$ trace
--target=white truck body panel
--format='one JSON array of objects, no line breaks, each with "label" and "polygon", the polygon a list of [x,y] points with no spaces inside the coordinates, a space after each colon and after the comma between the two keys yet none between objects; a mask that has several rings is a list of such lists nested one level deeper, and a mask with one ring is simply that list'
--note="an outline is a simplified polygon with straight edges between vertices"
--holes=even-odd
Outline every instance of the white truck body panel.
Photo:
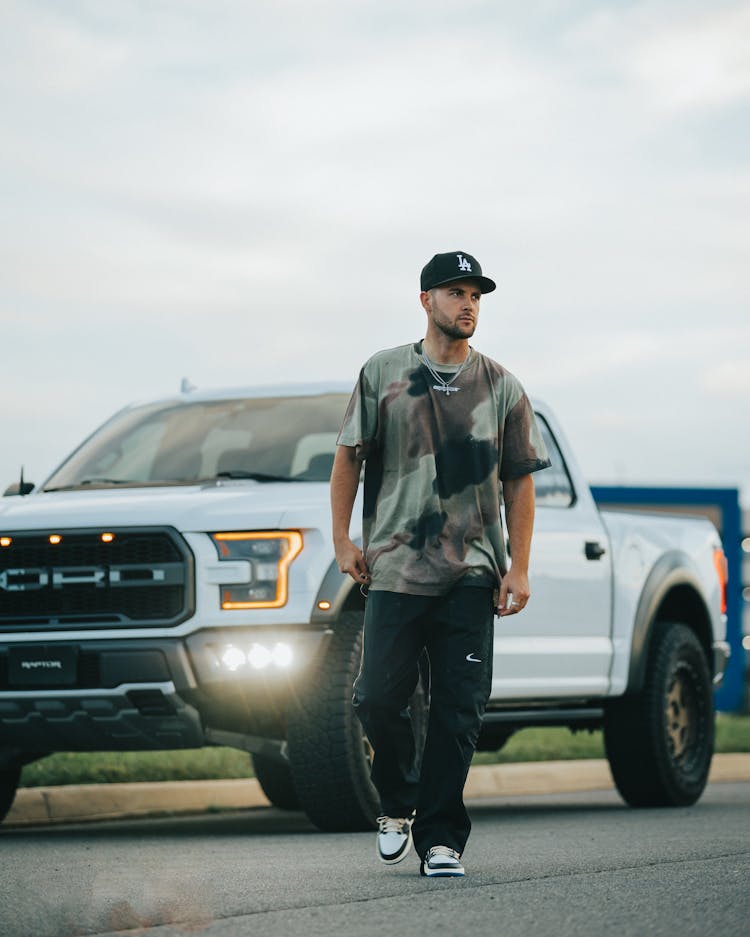
[{"label": "white truck body panel", "polygon": [[720,539],[714,526],[703,518],[690,518],[633,512],[604,511],[600,514],[610,537],[616,573],[613,610],[613,652],[610,694],[617,696],[624,692],[627,684],[634,625],[645,585],[662,557],[671,556],[679,557],[684,567],[691,570],[710,615],[714,642],[726,639],[726,618],[722,613],[719,583],[713,561],[714,550],[720,548]]}]

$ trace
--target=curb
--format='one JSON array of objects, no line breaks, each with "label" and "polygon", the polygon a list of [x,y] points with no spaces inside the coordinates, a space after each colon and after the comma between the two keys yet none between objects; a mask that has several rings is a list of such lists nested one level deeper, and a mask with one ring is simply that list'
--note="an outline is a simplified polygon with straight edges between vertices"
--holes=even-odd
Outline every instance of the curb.
[{"label": "curb", "polygon": [[[20,788],[3,827],[21,827],[165,815],[190,814],[271,806],[255,778],[244,779],[100,784]],[[473,766],[470,770],[464,793],[467,800],[604,790],[611,790],[614,786],[606,760],[572,760]],[[715,754],[708,783],[750,781],[750,753]]]}]

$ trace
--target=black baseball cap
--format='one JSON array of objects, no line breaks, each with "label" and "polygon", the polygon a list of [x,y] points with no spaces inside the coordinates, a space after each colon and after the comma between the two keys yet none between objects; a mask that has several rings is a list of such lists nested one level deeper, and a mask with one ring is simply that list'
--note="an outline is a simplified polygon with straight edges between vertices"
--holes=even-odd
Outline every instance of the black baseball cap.
[{"label": "black baseball cap", "polygon": [[433,288],[450,282],[469,279],[477,281],[480,285],[482,293],[488,293],[496,290],[496,282],[482,275],[481,265],[473,256],[465,252],[457,251],[437,254],[422,269],[420,282],[422,291],[427,291]]}]

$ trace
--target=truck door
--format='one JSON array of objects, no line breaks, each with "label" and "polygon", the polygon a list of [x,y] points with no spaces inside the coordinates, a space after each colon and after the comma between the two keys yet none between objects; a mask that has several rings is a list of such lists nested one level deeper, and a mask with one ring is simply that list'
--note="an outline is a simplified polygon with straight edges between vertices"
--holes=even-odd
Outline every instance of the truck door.
[{"label": "truck door", "polygon": [[563,441],[558,445],[559,430],[553,431],[552,420],[538,413],[539,423],[553,466],[534,475],[537,502],[530,566],[531,600],[520,614],[496,619],[492,699],[543,699],[547,697],[593,697],[607,694],[612,654],[611,622],[612,588],[611,552],[608,537],[588,488],[572,460],[562,457],[568,450]]}]

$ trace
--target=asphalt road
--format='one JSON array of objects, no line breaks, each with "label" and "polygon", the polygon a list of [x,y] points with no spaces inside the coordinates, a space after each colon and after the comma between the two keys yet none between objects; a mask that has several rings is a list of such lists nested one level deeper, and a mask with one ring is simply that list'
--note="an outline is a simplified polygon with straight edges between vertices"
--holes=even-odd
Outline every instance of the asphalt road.
[{"label": "asphalt road", "polygon": [[695,808],[635,811],[624,807],[612,791],[476,801],[471,808],[475,828],[465,854],[465,879],[420,879],[414,854],[398,867],[384,867],[374,857],[374,834],[328,835],[317,833],[302,816],[267,809],[208,816],[0,830],[0,934],[4,937],[64,937],[121,933],[167,937],[178,935],[291,937],[298,934],[312,937],[469,934],[473,937],[582,937],[662,935],[731,937],[750,933],[750,783],[712,784]]}]

